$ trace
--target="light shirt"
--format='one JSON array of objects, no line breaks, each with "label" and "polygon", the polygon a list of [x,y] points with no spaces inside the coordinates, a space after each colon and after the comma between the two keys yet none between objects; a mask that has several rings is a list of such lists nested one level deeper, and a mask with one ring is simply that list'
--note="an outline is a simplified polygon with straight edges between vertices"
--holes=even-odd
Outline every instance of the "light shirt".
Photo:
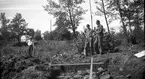
[{"label": "light shirt", "polygon": [[28,47],[29,46],[33,44],[34,43],[30,40],[27,40]]},{"label": "light shirt", "polygon": [[92,35],[92,30],[87,28],[85,31],[86,38],[90,38]]}]

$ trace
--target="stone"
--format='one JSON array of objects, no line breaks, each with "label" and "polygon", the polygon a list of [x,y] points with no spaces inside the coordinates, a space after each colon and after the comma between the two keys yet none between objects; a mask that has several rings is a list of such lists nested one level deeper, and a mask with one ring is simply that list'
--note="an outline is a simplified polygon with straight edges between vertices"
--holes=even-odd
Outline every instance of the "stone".
[{"label": "stone", "polygon": [[77,74],[82,75],[84,73],[82,71],[78,71]]},{"label": "stone", "polygon": [[57,78],[61,79],[64,79],[64,76],[60,76]]},{"label": "stone", "polygon": [[74,77],[75,79],[79,79],[83,77],[80,75],[74,75]]},{"label": "stone", "polygon": [[97,70],[99,71],[97,72],[101,72],[105,70],[101,67],[100,66]]},{"label": "stone", "polygon": [[119,71],[123,71],[124,70],[121,66],[119,69]]},{"label": "stone", "polygon": [[70,79],[72,77],[70,76],[64,76],[64,79]]},{"label": "stone", "polygon": [[110,79],[111,77],[111,75],[107,74],[103,75],[100,75],[100,79]]},{"label": "stone", "polygon": [[131,74],[128,74],[126,77],[129,79],[131,79]]},{"label": "stone", "polygon": [[89,75],[84,75],[86,76],[82,79],[89,79]]},{"label": "stone", "polygon": [[86,73],[90,73],[90,70],[86,70]]}]

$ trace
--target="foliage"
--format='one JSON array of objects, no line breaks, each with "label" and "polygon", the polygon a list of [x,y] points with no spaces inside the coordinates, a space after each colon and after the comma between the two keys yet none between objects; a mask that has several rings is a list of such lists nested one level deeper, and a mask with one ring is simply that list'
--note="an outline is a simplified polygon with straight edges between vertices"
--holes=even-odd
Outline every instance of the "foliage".
[{"label": "foliage", "polygon": [[[134,36],[133,30],[136,30],[131,28],[138,28],[138,29],[144,25],[144,19],[143,21],[144,17],[143,18],[144,14],[144,0],[118,0],[120,1],[116,0],[107,0],[107,6],[108,4],[107,10],[111,12],[112,14],[117,12],[113,12],[115,11],[119,12],[120,17],[122,22],[123,33],[124,33],[127,40],[131,40],[133,42],[134,39],[135,41],[136,36]],[[127,29],[128,28],[130,29]]]},{"label": "foliage", "polygon": [[[95,1],[95,2],[97,5],[96,5],[97,11],[95,12],[96,15],[98,15],[98,16],[103,16],[103,15],[106,15],[109,24],[115,20],[119,19],[118,12],[114,11],[114,10],[111,10],[113,7],[109,7],[110,4],[109,4],[109,1],[108,0],[103,0],[104,3],[104,6],[103,6],[102,0],[101,1],[98,0],[98,1]],[[104,7],[104,9],[103,8]],[[109,7],[109,8],[108,8]]]},{"label": "foliage", "polygon": [[53,39],[52,34],[50,36],[49,31],[45,31],[43,34],[44,40],[52,40]]},{"label": "foliage", "polygon": [[135,38],[137,42],[137,43],[144,42],[145,37],[144,34],[144,30],[141,29],[143,28],[135,28],[132,33],[133,33],[133,35]]},{"label": "foliage", "polygon": [[4,31],[7,27],[7,23],[8,24],[10,20],[6,18],[5,13],[1,13],[0,18],[1,23],[2,25],[1,27]]},{"label": "foliage", "polygon": [[111,52],[109,53],[116,52],[117,52],[118,49],[115,48],[120,45],[121,45],[121,40],[117,38],[116,37],[115,39],[116,35],[115,33],[110,33],[110,35],[106,32],[104,35],[103,43],[104,41],[103,45],[103,49],[106,51]]},{"label": "foliage", "polygon": [[61,70],[59,67],[54,67],[56,68],[50,67],[48,63],[49,63],[47,60],[47,62],[43,59],[35,58],[36,57],[32,58],[27,57],[27,52],[22,51],[23,48],[24,50],[24,46],[22,49],[20,49],[17,47],[18,49],[11,47],[7,46],[0,49],[1,57],[0,56],[1,62],[0,60],[1,66],[0,65],[1,74],[1,78],[4,79],[31,79],[33,78],[38,79],[36,78],[41,79],[56,79],[56,77],[60,74]]},{"label": "foliage", "polygon": [[[6,45],[8,46],[2,48],[0,52],[1,55],[0,60],[1,58],[0,64],[1,62],[1,67],[0,67],[2,74],[2,79],[33,79],[31,78],[40,79],[55,79],[61,73],[62,69],[59,67],[50,67],[49,63],[53,63],[51,64],[58,63],[89,63],[90,61],[90,57],[86,57],[82,58],[82,55],[78,54],[77,47],[73,45],[70,42],[66,41],[49,41],[41,40],[38,45],[35,46],[35,53],[34,57],[31,58],[27,57],[27,51],[28,47],[13,47],[9,45]],[[119,73],[118,69],[115,70],[117,71],[114,71],[116,67],[115,68],[116,64],[118,66],[117,68],[119,68],[125,60],[128,59],[128,56],[121,56],[126,54],[130,55],[135,49],[135,51],[139,51],[143,49],[143,48],[139,50],[140,47],[136,46],[136,48],[133,48],[127,51],[122,54],[122,52],[119,53],[107,54],[102,55],[101,58],[109,58],[113,57],[113,67],[111,63],[112,68],[109,68],[109,70],[112,70],[111,73],[112,74],[116,76],[116,72],[117,73]],[[138,74],[135,74],[135,76],[142,73],[141,72],[136,70],[140,68],[144,67],[143,62],[134,63],[134,61],[133,60],[131,65],[129,61],[126,65],[127,71],[126,73],[131,72],[132,74],[134,70]],[[84,42],[83,36],[83,35],[81,32],[80,35],[78,33],[78,38],[82,35],[80,44],[81,46],[79,47],[83,47],[83,46],[81,42]],[[100,55],[99,57],[98,55],[94,57],[94,61],[96,62],[99,61],[100,63]],[[70,72],[74,70],[69,68]],[[122,46],[124,47],[123,49],[124,51],[126,47]],[[117,56],[116,58],[116,54],[120,54]],[[141,60],[136,58],[138,62],[138,60]],[[134,67],[137,69],[132,69]],[[72,67],[75,69],[77,68]],[[75,43],[77,41],[76,39]],[[111,33],[113,33],[112,31]],[[120,55],[121,53],[122,55]],[[134,66],[138,66],[136,67]],[[82,68],[81,66],[80,68]],[[132,68],[130,69],[128,68]],[[114,72],[115,74],[113,74]],[[128,53],[129,52],[131,53]]]},{"label": "foliage", "polygon": [[1,23],[2,25],[0,29],[1,37],[1,39],[9,40],[8,39],[10,36],[11,35],[9,31],[8,30],[8,24],[10,20],[6,18],[5,13],[1,13],[0,18]]},{"label": "foliage", "polygon": [[4,40],[8,40],[12,35],[11,32],[10,32],[6,30],[2,30],[1,33],[3,34],[1,35],[3,40],[4,37]]},{"label": "foliage", "polygon": [[26,31],[27,31],[27,35],[29,35],[33,37],[34,37],[35,33],[34,29],[30,28],[27,28]]},{"label": "foliage", "polygon": [[41,33],[40,29],[39,31],[38,29],[35,33],[34,38],[35,39],[38,41],[42,40]]},{"label": "foliage", "polygon": [[1,13],[0,17],[1,15],[0,19],[2,23],[2,27],[0,29],[1,36],[2,40],[4,37],[4,41],[5,40],[17,39],[19,43],[20,41],[20,36],[23,35],[24,31],[29,35],[33,37],[35,32],[34,33],[34,29],[27,28],[25,27],[29,24],[28,23],[27,24],[25,20],[20,13],[17,13],[14,18],[10,21],[10,20],[6,18],[5,13]]},{"label": "foliage", "polygon": [[4,40],[4,39],[3,35],[0,35],[0,40]]},{"label": "foliage", "polygon": [[82,52],[84,48],[85,44],[85,38],[86,40],[85,35],[82,31],[82,33],[78,33],[77,38],[73,40],[73,41],[75,45],[78,49],[79,52]]},{"label": "foliage", "polygon": [[71,40],[71,36],[72,36],[70,32],[69,30],[68,32],[68,29],[61,27],[62,28],[58,27],[55,29],[55,30],[49,33],[50,32],[46,32],[42,35],[44,35],[44,39],[47,40],[62,40],[60,41],[65,40]]},{"label": "foliage", "polygon": [[85,9],[84,11],[83,8],[78,5],[85,1],[81,0],[59,0],[59,4],[54,1],[50,0],[49,0],[47,5],[45,6],[44,7],[44,8],[48,13],[53,15],[56,19],[55,25],[57,25],[59,27],[63,27],[69,29],[71,29],[72,30],[74,35],[75,35],[76,30],[80,22],[80,20],[84,19],[80,16],[85,13]]},{"label": "foliage", "polygon": [[142,63],[145,61],[142,59],[138,60],[138,59],[134,57],[130,57],[130,60],[126,61],[127,62],[123,65],[125,65],[124,72],[126,72],[122,74],[130,73],[132,78],[133,79],[143,79],[143,76],[145,72],[145,63]]},{"label": "foliage", "polygon": [[13,19],[12,20],[10,25],[9,26],[10,30],[17,35],[20,35],[24,33],[22,32],[26,30],[26,28],[27,24],[25,20],[20,13],[17,13]]},{"label": "foliage", "polygon": [[[104,15],[107,27],[109,35],[110,33],[109,23],[111,23],[112,22],[114,18],[112,18],[112,14],[108,11],[106,11],[106,6],[108,6],[104,3],[107,3],[103,1],[105,0],[101,0],[101,2],[99,1],[94,2],[97,4],[96,9],[97,7],[97,12],[95,14],[100,16]],[[111,17],[111,18],[110,19],[110,17]]]}]

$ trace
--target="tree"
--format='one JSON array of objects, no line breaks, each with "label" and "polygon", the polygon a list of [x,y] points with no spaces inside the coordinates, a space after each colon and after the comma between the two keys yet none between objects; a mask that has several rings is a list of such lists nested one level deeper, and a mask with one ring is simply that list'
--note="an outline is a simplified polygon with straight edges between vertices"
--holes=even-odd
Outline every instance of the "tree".
[{"label": "tree", "polygon": [[144,41],[144,37],[143,39],[144,35],[144,31],[142,29],[144,26],[144,0],[135,0],[131,3],[129,3],[127,7],[130,12],[130,16],[132,17],[128,18],[131,20],[130,25],[130,27],[134,27],[134,30],[133,28],[130,34],[135,38],[132,39],[131,37],[131,42],[134,43],[133,41],[138,41],[136,40],[142,41],[140,40]]},{"label": "tree", "polygon": [[45,6],[43,6],[46,11],[50,14],[51,14],[56,18],[56,22],[55,24],[59,27],[63,27],[69,29],[71,29],[73,32],[74,37],[76,33],[76,30],[80,22],[80,20],[84,19],[80,16],[85,13],[85,10],[81,7],[78,5],[84,2],[83,0],[59,0],[59,4],[54,1],[50,0],[48,0],[48,4]]},{"label": "tree", "polygon": [[[126,37],[127,40],[131,37],[133,36],[133,29],[130,28],[135,27],[135,29],[137,28],[139,29],[141,25],[145,24],[142,22],[144,22],[143,18],[144,20],[144,0],[106,0],[108,1],[108,5],[109,5],[107,9],[111,11],[112,13],[114,10],[119,12],[120,18],[122,23],[122,27],[124,31],[124,33]],[[129,31],[126,29],[129,28]]]},{"label": "tree", "polygon": [[[142,33],[141,26],[144,22],[144,0],[132,0],[132,3],[131,0],[125,0],[123,5],[124,5],[122,10],[120,11],[122,11],[122,15],[124,19],[124,22],[127,28],[128,27],[129,28],[128,32],[129,38],[129,42],[133,43],[131,44],[136,44],[136,38],[138,38],[138,36],[142,35],[143,31]],[[132,29],[133,26],[135,29]]]},{"label": "tree", "polygon": [[32,39],[34,37],[35,33],[34,29],[30,28],[27,28],[26,30],[28,35],[32,36]]},{"label": "tree", "polygon": [[3,29],[7,29],[7,24],[8,24],[10,20],[6,18],[5,13],[1,13],[0,18],[1,24],[1,26],[2,24],[1,29],[5,30]]},{"label": "tree", "polygon": [[15,17],[13,18],[10,25],[9,26],[9,27],[11,31],[14,35],[14,37],[15,35],[18,41],[19,43],[20,41],[20,35],[22,35],[25,30],[26,32],[26,27],[28,24],[28,22],[27,24],[25,20],[20,13],[16,13]]},{"label": "tree", "polygon": [[[114,12],[114,13],[119,12],[117,13],[120,17],[120,21],[121,19],[122,26],[126,40],[127,42],[128,38],[127,29],[124,21],[125,19],[123,16],[123,11],[122,11],[124,8],[125,0],[107,0],[108,4],[107,2],[108,7],[107,5],[107,10],[111,11],[112,14]],[[117,11],[115,12],[113,11]]]},{"label": "tree", "polygon": [[1,25],[0,31],[2,35],[2,36],[6,41],[10,36],[11,34],[8,30],[8,24],[10,20],[6,18],[5,13],[1,13],[0,17]]},{"label": "tree", "polygon": [[61,27],[62,28],[58,27],[53,31],[49,32],[47,31],[43,33],[45,41],[46,40],[71,40],[71,36],[72,36],[70,32],[69,30],[68,32],[68,29]]},{"label": "tree", "polygon": [[49,31],[45,31],[43,34],[44,38],[44,40],[53,40],[53,38],[52,34],[49,33]]},{"label": "tree", "polygon": [[38,29],[35,33],[34,37],[37,41],[42,40],[41,33],[40,29],[39,31]]},{"label": "tree", "polygon": [[[56,36],[54,36],[55,38],[53,39],[58,40],[71,40],[71,35],[70,30],[69,32],[67,28],[60,27],[62,28],[57,27],[59,28],[57,28],[53,31],[56,33]],[[75,32],[75,34],[76,34],[76,33]]]},{"label": "tree", "polygon": [[[105,9],[105,5],[104,0],[101,0],[101,2],[98,1],[94,2],[100,6],[96,6],[96,7],[98,10],[96,13],[96,15],[100,15],[101,13],[101,17],[103,12],[103,16],[104,15],[107,26],[108,32],[110,35],[109,24],[107,18],[107,11]],[[99,10],[99,14],[97,13]]]}]

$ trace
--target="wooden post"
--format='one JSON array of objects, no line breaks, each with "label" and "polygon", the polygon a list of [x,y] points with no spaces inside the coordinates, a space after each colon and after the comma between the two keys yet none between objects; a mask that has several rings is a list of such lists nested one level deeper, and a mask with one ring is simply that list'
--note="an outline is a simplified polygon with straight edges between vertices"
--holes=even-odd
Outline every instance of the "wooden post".
[{"label": "wooden post", "polygon": [[92,79],[93,67],[93,57],[91,57],[91,61],[90,70],[90,74],[89,79]]},{"label": "wooden post", "polygon": [[50,33],[52,30],[52,20],[50,18]]},{"label": "wooden post", "polygon": [[90,10],[91,22],[91,27],[93,30],[93,21],[92,12],[91,1],[89,0]]}]

